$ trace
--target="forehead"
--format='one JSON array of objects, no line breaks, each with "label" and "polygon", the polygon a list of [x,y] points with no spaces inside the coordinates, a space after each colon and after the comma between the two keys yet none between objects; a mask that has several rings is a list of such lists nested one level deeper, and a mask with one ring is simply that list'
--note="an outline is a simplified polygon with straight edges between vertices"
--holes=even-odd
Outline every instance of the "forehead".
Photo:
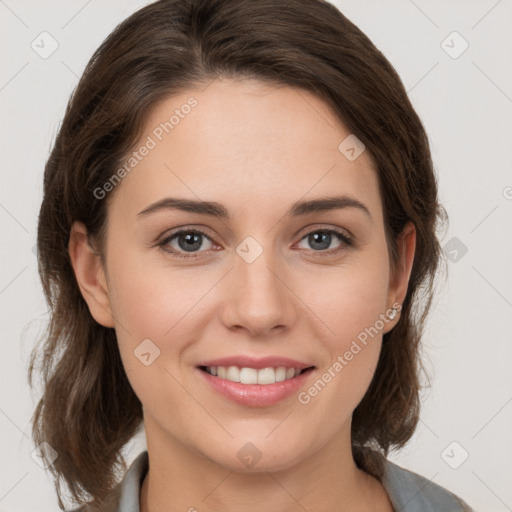
[{"label": "forehead", "polygon": [[122,206],[125,215],[132,217],[150,203],[168,196],[220,201],[242,211],[260,212],[267,206],[275,210],[281,202],[285,207],[303,197],[340,194],[351,195],[369,203],[380,203],[377,178],[371,157],[366,150],[352,162],[338,147],[351,134],[325,102],[305,90],[284,86],[274,86],[251,80],[216,79],[208,85],[187,91],[162,100],[149,114],[141,137],[126,161],[124,177],[113,200]]}]

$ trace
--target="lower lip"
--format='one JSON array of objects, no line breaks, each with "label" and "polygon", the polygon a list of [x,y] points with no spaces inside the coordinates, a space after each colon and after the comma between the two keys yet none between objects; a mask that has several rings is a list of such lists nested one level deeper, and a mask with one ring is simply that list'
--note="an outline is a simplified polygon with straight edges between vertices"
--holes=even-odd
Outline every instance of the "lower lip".
[{"label": "lower lip", "polygon": [[291,379],[266,385],[250,384],[244,384],[230,381],[210,374],[200,368],[196,368],[209,385],[216,391],[224,396],[241,405],[253,407],[268,407],[276,404],[293,394],[298,392],[312,373],[314,372],[314,368],[309,369],[297,376]]}]

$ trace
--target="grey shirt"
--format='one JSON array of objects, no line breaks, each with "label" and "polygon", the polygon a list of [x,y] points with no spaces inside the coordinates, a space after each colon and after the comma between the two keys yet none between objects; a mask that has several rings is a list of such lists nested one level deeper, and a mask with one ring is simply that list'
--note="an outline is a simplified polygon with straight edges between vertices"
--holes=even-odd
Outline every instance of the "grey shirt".
[{"label": "grey shirt", "polygon": [[[411,471],[404,469],[386,459],[382,484],[386,491],[396,512],[475,512],[467,503],[446,489]],[[148,470],[148,452],[144,451],[135,459],[120,483],[109,495],[101,507],[101,512],[140,512],[139,498],[141,484]],[[99,509],[84,506],[68,512],[93,512]]]}]

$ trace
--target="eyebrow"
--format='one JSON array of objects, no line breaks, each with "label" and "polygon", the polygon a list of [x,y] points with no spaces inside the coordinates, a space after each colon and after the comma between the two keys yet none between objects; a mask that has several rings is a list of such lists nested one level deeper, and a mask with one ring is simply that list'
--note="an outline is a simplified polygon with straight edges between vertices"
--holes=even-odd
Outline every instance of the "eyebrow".
[{"label": "eyebrow", "polygon": [[[221,204],[216,202],[166,197],[150,205],[136,215],[138,218],[145,217],[156,212],[168,210],[179,210],[191,213],[201,214],[224,219],[230,219],[230,215],[227,209]],[[338,209],[355,208],[365,213],[370,219],[372,218],[368,208],[361,202],[354,198],[347,196],[337,196],[335,197],[325,197],[307,201],[299,201],[294,203],[286,215],[290,217],[297,217],[316,212],[324,212]]]}]

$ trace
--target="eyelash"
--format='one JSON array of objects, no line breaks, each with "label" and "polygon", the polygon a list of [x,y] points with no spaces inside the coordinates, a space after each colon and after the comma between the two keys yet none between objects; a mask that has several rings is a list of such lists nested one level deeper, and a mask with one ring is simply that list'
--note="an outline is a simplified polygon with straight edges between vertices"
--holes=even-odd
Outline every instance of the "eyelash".
[{"label": "eyelash", "polygon": [[[344,248],[353,246],[353,240],[345,233],[332,228],[317,228],[305,234],[299,241],[299,242],[313,233],[324,233],[333,234],[338,237],[339,241],[341,242],[340,246],[332,250],[327,250],[313,251],[313,257],[323,257],[330,256],[344,249]],[[186,254],[180,251],[173,249],[170,250],[165,247],[170,241],[182,234],[196,234],[201,235],[211,240],[211,239],[206,233],[199,229],[182,229],[173,233],[156,245],[166,252],[171,254],[176,257],[181,258],[197,258],[196,254],[205,251],[198,251],[195,253]]]}]

